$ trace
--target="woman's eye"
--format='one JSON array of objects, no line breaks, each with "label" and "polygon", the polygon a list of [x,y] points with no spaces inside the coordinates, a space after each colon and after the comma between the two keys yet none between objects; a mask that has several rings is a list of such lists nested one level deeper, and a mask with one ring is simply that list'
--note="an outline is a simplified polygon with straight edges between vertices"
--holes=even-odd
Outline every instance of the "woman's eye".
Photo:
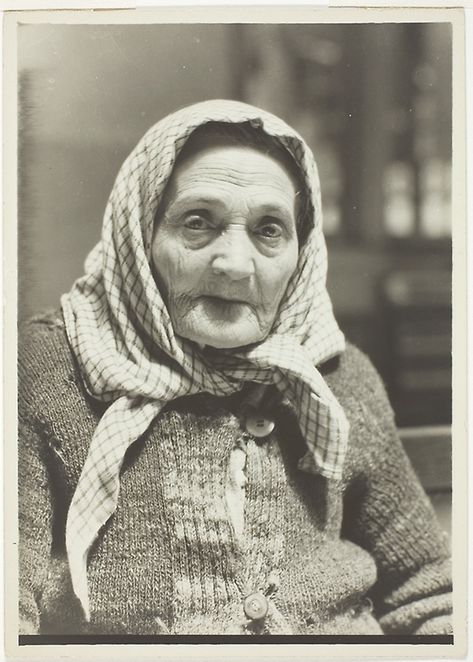
[{"label": "woman's eye", "polygon": [[210,225],[209,221],[205,218],[201,216],[194,216],[194,215],[185,219],[184,224],[185,227],[192,230],[205,230],[210,229]]},{"label": "woman's eye", "polygon": [[264,222],[259,225],[257,229],[257,233],[262,236],[268,238],[274,239],[275,238],[279,238],[282,234],[282,229],[279,223],[273,222]]}]

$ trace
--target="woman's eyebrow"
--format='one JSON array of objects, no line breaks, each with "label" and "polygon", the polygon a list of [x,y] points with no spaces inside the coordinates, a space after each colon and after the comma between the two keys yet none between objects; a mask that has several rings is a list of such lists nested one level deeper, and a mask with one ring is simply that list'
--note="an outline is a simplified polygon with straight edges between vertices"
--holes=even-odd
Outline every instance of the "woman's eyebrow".
[{"label": "woman's eyebrow", "polygon": [[192,207],[197,209],[201,206],[218,205],[224,205],[225,201],[219,195],[211,194],[198,195],[196,194],[187,194],[181,195],[177,194],[170,202],[170,207]]},{"label": "woman's eyebrow", "polygon": [[263,203],[256,205],[259,212],[266,214],[282,214],[290,217],[294,216],[294,213],[288,205],[284,203],[272,202]]}]

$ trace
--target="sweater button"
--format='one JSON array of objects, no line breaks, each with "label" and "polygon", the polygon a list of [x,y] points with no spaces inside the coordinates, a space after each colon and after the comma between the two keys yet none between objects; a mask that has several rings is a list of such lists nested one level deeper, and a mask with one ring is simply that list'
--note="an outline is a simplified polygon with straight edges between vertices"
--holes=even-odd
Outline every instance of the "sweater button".
[{"label": "sweater button", "polygon": [[268,436],[273,430],[275,426],[274,421],[263,416],[258,414],[254,414],[249,416],[246,420],[246,425],[245,425],[247,432],[256,437],[260,438]]},{"label": "sweater button", "polygon": [[254,620],[258,620],[263,619],[267,615],[268,609],[268,603],[265,597],[262,593],[258,592],[254,592],[244,598],[243,607],[245,614],[249,619]]}]

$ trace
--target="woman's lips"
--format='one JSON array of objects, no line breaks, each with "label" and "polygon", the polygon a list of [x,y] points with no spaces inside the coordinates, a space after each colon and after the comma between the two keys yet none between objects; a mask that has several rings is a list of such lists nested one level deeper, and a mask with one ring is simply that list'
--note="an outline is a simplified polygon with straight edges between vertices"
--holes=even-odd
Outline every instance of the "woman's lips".
[{"label": "woman's lips", "polygon": [[249,303],[248,301],[241,299],[227,297],[214,295],[203,295],[202,298],[216,303],[225,305],[232,304],[244,304],[248,305]]}]

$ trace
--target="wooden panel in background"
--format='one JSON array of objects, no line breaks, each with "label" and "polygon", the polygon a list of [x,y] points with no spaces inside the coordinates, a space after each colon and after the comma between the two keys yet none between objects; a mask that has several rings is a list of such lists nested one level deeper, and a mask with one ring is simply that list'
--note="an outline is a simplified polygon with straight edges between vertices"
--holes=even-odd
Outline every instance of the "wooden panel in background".
[{"label": "wooden panel in background", "polygon": [[419,478],[431,501],[442,529],[451,537],[452,503],[452,439],[450,426],[431,426],[428,427],[401,428],[399,432],[406,452]]},{"label": "wooden panel in background", "polygon": [[451,430],[450,426],[434,426],[426,427],[404,428],[399,431],[405,449],[417,474],[427,492],[442,490],[451,490],[452,482],[452,451]]}]

